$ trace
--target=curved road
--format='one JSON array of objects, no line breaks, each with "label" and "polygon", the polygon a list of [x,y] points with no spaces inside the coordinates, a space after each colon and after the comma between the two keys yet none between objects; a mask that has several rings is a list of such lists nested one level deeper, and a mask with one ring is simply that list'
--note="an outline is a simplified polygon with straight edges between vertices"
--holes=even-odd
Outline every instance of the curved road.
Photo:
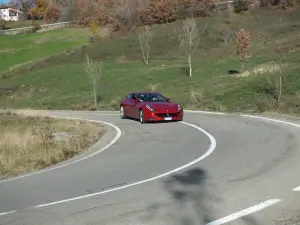
[{"label": "curved road", "polygon": [[118,127],[107,126],[108,131],[98,143],[85,153],[48,171],[14,179],[0,181],[0,224],[36,225],[45,224],[53,225],[76,224],[80,225],[125,224],[180,224],[184,225],[201,224],[213,225],[224,224],[286,224],[300,224],[300,188],[296,189],[300,184],[300,121],[287,121],[282,119],[278,121],[235,115],[226,115],[186,112],[184,122],[145,124],[130,120],[121,120],[117,113],[81,112],[50,112],[51,115],[102,121],[113,124]]}]

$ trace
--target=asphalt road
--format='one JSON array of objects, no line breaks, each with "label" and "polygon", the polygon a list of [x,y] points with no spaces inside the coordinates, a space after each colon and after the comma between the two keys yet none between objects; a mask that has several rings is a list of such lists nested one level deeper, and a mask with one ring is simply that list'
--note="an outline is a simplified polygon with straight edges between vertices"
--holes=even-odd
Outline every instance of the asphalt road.
[{"label": "asphalt road", "polygon": [[[106,134],[97,144],[83,154],[67,162],[60,164],[60,168],[11,180],[0,181],[0,225],[7,225],[57,225],[74,224],[78,225],[153,224],[208,225],[231,224],[263,225],[280,224],[285,225],[300,224],[300,190],[296,189],[300,184],[300,152],[299,148],[300,138],[300,120],[291,120],[289,124],[285,122],[273,121],[234,115],[220,115],[196,113],[185,113],[184,122],[149,124],[143,124],[130,120],[121,120],[116,113],[76,112],[52,112],[51,115],[83,118],[108,122],[118,127],[119,131],[109,126]],[[108,148],[100,152],[98,151],[113,140],[117,140]]]}]

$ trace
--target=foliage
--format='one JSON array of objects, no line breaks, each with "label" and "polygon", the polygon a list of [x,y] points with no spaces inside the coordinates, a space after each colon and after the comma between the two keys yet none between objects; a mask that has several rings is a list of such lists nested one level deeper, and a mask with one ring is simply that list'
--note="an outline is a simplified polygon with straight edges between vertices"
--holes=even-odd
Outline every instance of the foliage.
[{"label": "foliage", "polygon": [[294,11],[299,5],[299,2],[296,0],[281,0],[279,5],[280,5],[282,9],[290,11]]},{"label": "foliage", "polygon": [[7,21],[0,17],[0,29],[6,29],[7,27]]},{"label": "foliage", "polygon": [[139,7],[139,13],[140,19],[143,24],[152,25],[150,24],[169,23],[175,21],[181,18],[192,17],[203,16],[207,16],[209,12],[207,12],[210,7],[215,1],[213,0],[155,0],[151,0],[147,7]]},{"label": "foliage", "polygon": [[243,70],[243,62],[245,62],[248,60],[249,56],[249,49],[251,42],[250,38],[250,34],[243,29],[239,29],[239,30],[236,34],[236,52],[242,63],[242,72]]},{"label": "foliage", "polygon": [[89,30],[91,34],[90,39],[93,43],[96,40],[101,40],[101,33],[99,31],[99,26],[97,22],[93,21],[92,20],[89,24]]},{"label": "foliage", "polygon": [[36,0],[36,3],[34,8],[30,9],[30,16],[35,19],[43,19],[44,16],[48,8],[48,2],[45,0]]},{"label": "foliage", "polygon": [[108,24],[113,22],[113,15],[112,11],[115,4],[113,0],[77,0],[77,5],[79,13],[78,20],[79,23],[83,25],[87,25],[93,21],[97,22],[99,24],[104,24],[102,25]]},{"label": "foliage", "polygon": [[29,33],[35,33],[39,30],[41,30],[41,26],[40,25],[36,20],[32,20],[32,29],[29,30]]},{"label": "foliage", "polygon": [[44,19],[45,19],[47,23],[54,23],[58,21],[61,16],[61,13],[58,7],[51,5],[50,5],[46,11],[44,15]]},{"label": "foliage", "polygon": [[248,0],[234,0],[233,3],[234,10],[236,13],[240,13],[244,11],[247,11],[249,6],[249,4]]},{"label": "foliage", "polygon": [[139,13],[140,19],[143,24],[148,25],[162,23],[169,23],[177,20],[176,2],[172,0],[150,0],[150,2],[148,6],[144,8],[140,8]]},{"label": "foliage", "polygon": [[204,17],[209,15],[209,13],[208,13],[212,6],[216,1],[214,0],[176,0],[177,10],[177,12],[180,17],[185,19],[187,17]]}]

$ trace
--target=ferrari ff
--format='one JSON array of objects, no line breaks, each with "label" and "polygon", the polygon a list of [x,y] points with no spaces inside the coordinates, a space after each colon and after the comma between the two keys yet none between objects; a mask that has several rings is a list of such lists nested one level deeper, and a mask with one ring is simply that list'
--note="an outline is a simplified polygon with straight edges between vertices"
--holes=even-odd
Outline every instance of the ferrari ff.
[{"label": "ferrari ff", "polygon": [[160,121],[182,121],[183,117],[183,109],[181,105],[170,101],[170,98],[166,98],[166,97],[159,93],[153,92],[132,92],[127,95],[120,103],[120,116],[122,119],[131,118],[138,119],[142,123]]}]

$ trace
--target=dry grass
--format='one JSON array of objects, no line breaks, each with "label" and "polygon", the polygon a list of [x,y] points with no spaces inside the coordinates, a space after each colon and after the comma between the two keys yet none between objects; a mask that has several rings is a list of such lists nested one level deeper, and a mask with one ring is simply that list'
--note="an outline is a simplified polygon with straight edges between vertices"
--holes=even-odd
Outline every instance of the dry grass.
[{"label": "dry grass", "polygon": [[148,84],[147,89],[153,92],[156,92],[160,86],[159,84]]},{"label": "dry grass", "polygon": [[[81,152],[97,141],[102,136],[105,131],[103,127],[97,124],[87,122],[63,119],[58,119],[46,117],[37,117],[13,114],[14,113],[2,113],[0,116],[0,179],[11,177],[27,172],[31,172],[41,169],[68,159]],[[66,134],[63,138],[57,139],[57,133]]]},{"label": "dry grass", "polygon": [[189,102],[191,107],[196,106],[198,106],[203,100],[203,98],[204,92],[202,88],[200,91],[191,91],[190,94],[190,100]]},{"label": "dry grass", "polygon": [[282,70],[286,65],[284,64],[280,65],[276,64],[264,64],[266,65],[262,65],[258,67],[257,67],[250,71],[244,71],[243,73],[235,75],[235,77],[241,77],[254,76],[270,74],[277,72],[281,72]]}]

